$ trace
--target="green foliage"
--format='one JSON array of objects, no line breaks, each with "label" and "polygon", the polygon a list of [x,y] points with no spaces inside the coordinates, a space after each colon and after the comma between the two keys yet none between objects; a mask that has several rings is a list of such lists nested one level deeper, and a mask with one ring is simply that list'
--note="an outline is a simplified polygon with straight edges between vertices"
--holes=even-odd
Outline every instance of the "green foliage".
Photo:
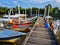
[{"label": "green foliage", "polygon": [[1,7],[0,8],[0,14],[5,14],[6,12],[7,14],[8,8],[4,7],[5,8]]},{"label": "green foliage", "polygon": [[[47,13],[49,5],[50,7],[50,15],[54,17],[58,17],[56,18],[60,17],[60,11],[58,7],[52,8],[52,6],[53,5],[49,4],[45,7],[47,8],[46,15]],[[11,8],[4,7],[0,7],[0,17],[4,15],[4,14],[8,14],[8,12],[10,9]],[[38,15],[38,11],[39,9],[39,14],[44,14],[44,8],[39,8],[33,7],[32,10],[32,14],[36,14],[36,11]],[[26,12],[30,17],[31,12],[31,8],[24,8],[20,7],[20,12],[21,14],[25,13],[25,9],[26,11]],[[12,9],[11,14],[14,14],[18,13],[18,6],[17,6],[13,8]],[[12,12],[13,10],[13,13]]]}]

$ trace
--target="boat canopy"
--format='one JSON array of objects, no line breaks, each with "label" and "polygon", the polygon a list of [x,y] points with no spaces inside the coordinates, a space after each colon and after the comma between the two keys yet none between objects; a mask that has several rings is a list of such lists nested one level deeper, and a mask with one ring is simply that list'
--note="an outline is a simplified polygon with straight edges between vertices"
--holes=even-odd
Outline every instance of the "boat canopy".
[{"label": "boat canopy", "polygon": [[[24,14],[14,14],[16,15],[11,15],[10,14],[10,18],[19,18],[21,16],[28,16]],[[9,16],[9,15],[4,15],[3,18],[8,18]]]},{"label": "boat canopy", "polygon": [[0,18],[0,21],[9,21],[9,19]]},{"label": "boat canopy", "polygon": [[14,14],[17,16],[26,16],[28,15],[22,14]]},{"label": "boat canopy", "polygon": [[56,23],[59,27],[60,25],[60,20],[57,20]]},{"label": "boat canopy", "polygon": [[44,18],[53,18],[51,16],[47,16]]},{"label": "boat canopy", "polygon": [[[19,17],[19,15],[11,15],[10,18],[15,18]],[[8,15],[4,15],[3,18],[8,18],[9,16]]]}]

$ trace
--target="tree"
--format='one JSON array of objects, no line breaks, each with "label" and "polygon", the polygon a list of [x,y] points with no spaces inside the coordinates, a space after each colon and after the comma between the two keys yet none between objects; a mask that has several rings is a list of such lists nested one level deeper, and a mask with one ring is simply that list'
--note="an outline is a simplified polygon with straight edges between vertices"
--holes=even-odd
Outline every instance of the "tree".
[{"label": "tree", "polygon": [[1,17],[5,14],[7,14],[8,10],[8,8],[6,7],[0,7],[0,17]]},{"label": "tree", "polygon": [[49,4],[45,7],[47,8],[47,12],[48,12],[48,8],[50,5],[50,15],[53,14],[53,9],[51,4]]},{"label": "tree", "polygon": [[55,7],[53,10],[54,13],[58,13],[59,9],[58,7]]}]

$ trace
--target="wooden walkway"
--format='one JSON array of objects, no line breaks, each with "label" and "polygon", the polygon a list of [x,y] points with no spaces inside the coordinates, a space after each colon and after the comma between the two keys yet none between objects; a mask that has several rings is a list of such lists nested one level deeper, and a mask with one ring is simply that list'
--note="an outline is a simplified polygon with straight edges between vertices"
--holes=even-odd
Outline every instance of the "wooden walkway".
[{"label": "wooden walkway", "polygon": [[[43,18],[41,17],[39,17],[36,22],[33,28],[27,37],[22,45],[57,45],[56,43],[56,39],[55,41],[53,34],[50,29],[48,29],[44,28],[43,22]],[[39,25],[38,26],[36,25],[38,22]]]}]

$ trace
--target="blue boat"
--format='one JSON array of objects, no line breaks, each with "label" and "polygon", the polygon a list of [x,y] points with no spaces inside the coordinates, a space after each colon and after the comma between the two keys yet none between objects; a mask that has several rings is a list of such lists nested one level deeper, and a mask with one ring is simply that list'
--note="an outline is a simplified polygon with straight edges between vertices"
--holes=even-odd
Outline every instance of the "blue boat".
[{"label": "blue boat", "polygon": [[20,37],[24,35],[26,35],[26,33],[24,33],[12,30],[2,29],[4,30],[0,30],[0,40],[7,40],[16,38]]}]

